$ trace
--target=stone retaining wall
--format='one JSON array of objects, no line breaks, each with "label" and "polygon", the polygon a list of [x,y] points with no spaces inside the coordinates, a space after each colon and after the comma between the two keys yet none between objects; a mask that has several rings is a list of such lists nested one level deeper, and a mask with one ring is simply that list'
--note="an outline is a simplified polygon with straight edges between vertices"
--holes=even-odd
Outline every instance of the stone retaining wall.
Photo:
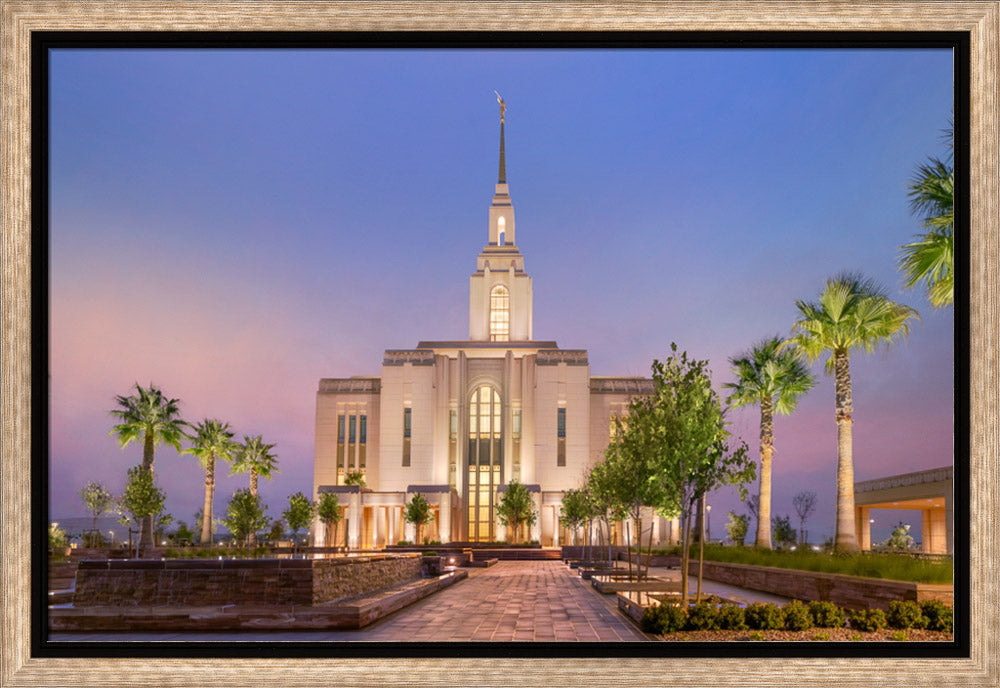
[{"label": "stone retaining wall", "polygon": [[[831,601],[840,606],[853,609],[879,608],[887,611],[889,603],[894,600],[910,600],[920,602],[932,599],[940,600],[951,606],[953,602],[953,585],[920,583],[762,566],[704,561],[704,577],[709,580],[806,601]],[[680,566],[679,555],[653,556],[653,566]],[[689,575],[698,576],[698,561],[693,558],[689,565]]]},{"label": "stone retaining wall", "polygon": [[421,558],[408,556],[394,557],[381,556],[314,560],[291,559],[237,560],[170,560],[82,561],[78,569],[73,604],[77,607],[104,606],[311,605],[377,590],[420,577]]}]

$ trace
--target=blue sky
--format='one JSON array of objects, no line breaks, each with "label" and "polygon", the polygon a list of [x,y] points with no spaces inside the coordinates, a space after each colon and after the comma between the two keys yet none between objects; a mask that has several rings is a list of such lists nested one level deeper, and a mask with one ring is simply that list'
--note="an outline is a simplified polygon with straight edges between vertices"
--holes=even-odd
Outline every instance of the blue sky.
[{"label": "blue sky", "polygon": [[[126,468],[139,462],[140,447],[119,448],[108,434],[115,395],[151,381],[181,401],[185,418],[218,417],[276,444],[281,472],[261,489],[274,514],[291,492],[311,490],[315,389],[319,378],[378,373],[383,349],[467,336],[468,278],[483,243],[498,159],[496,88],[507,100],[507,172],[518,221],[517,240],[534,283],[535,337],[589,350],[592,374],[648,375],[651,360],[667,356],[671,340],[697,358],[709,358],[717,384],[730,380],[726,359],[769,334],[786,334],[796,314],[794,300],[815,298],[827,277],[848,268],[880,280],[894,298],[919,309],[923,318],[906,342],[880,354],[853,357],[857,479],[948,465],[952,460],[952,313],[931,310],[920,291],[903,292],[895,264],[898,248],[921,228],[907,207],[906,184],[916,164],[945,150],[940,136],[952,113],[952,55],[946,50],[328,50],[56,50],[51,56],[51,517],[83,514],[75,490],[92,478],[120,491]],[[832,534],[836,448],[832,381],[815,365],[820,382],[791,417],[777,419],[773,510],[791,514],[794,492],[812,488],[820,497],[809,531]],[[202,500],[202,474],[192,458],[161,448],[156,464],[170,513],[189,521]],[[753,409],[732,414],[733,428],[756,452],[757,412]],[[245,477],[223,478],[217,492],[217,513]],[[719,491],[714,513],[742,509],[732,491]]]}]

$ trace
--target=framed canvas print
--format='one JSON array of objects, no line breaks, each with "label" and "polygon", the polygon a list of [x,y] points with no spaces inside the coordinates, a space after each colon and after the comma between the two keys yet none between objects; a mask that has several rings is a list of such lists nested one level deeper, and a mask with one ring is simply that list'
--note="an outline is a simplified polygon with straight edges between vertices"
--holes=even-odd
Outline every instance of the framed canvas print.
[{"label": "framed canvas print", "polygon": [[995,682],[995,529],[996,139],[996,3],[828,5],[561,4],[197,3],[175,5],[4,3],[4,284],[3,683],[203,682],[206,670],[241,684],[379,683],[628,684],[748,682],[834,682],[849,680]]}]

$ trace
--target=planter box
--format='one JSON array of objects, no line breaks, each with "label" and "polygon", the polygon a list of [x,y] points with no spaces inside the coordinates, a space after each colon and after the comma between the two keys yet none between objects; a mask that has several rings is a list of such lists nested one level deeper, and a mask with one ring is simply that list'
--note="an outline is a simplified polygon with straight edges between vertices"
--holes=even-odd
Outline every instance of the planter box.
[{"label": "planter box", "polygon": [[[887,610],[890,602],[896,600],[909,600],[920,602],[931,599],[941,600],[950,606],[953,602],[953,586],[949,584],[916,583],[791,569],[709,561],[704,561],[704,578],[748,589],[761,591],[805,601],[829,601],[848,609],[863,609],[874,608]],[[699,562],[692,560],[689,565],[689,576],[697,576]],[[680,558],[674,557],[678,566]]]}]

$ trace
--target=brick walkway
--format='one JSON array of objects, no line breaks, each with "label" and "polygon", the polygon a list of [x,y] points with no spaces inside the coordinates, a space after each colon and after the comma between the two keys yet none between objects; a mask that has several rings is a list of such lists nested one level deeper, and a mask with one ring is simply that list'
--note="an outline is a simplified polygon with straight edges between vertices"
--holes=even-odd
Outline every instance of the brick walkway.
[{"label": "brick walkway", "polygon": [[366,640],[379,641],[407,640],[460,641],[638,641],[647,639],[612,606],[613,596],[606,601],[560,562],[502,561],[494,566],[477,572],[469,578],[375,625],[367,632],[358,633]]},{"label": "brick walkway", "polygon": [[306,641],[415,641],[428,642],[451,641],[642,641],[649,640],[616,610],[614,596],[602,596],[559,561],[502,561],[492,567],[471,570],[468,578],[365,628],[354,631],[318,631],[195,633],[166,632],[96,633],[53,633],[52,641],[248,641],[271,640]]}]

